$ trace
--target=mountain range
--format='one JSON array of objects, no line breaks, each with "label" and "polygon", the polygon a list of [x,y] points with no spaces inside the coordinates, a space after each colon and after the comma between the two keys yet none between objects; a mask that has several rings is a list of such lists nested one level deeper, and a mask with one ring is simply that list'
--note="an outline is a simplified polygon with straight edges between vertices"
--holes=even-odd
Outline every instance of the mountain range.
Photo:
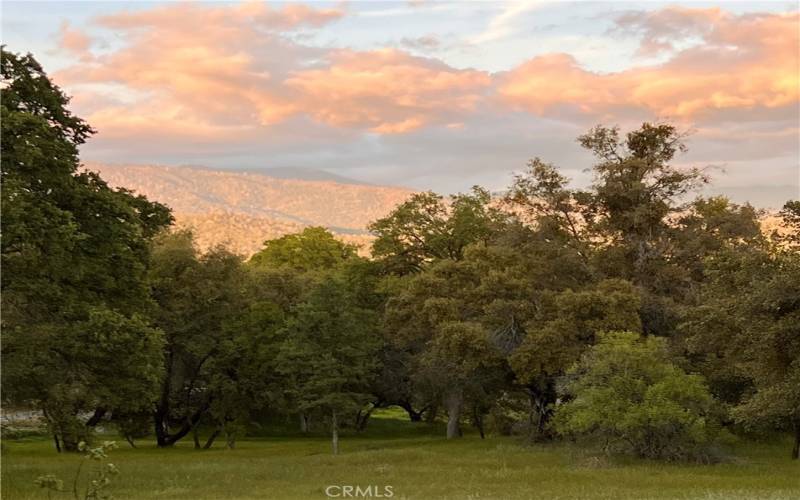
[{"label": "mountain range", "polygon": [[114,187],[125,187],[172,208],[177,227],[193,229],[198,246],[202,251],[221,243],[237,253],[248,256],[259,250],[265,240],[300,231],[307,226],[324,226],[344,241],[358,244],[365,254],[372,239],[366,228],[369,223],[387,214],[414,192],[406,188],[371,185],[319,170],[300,168],[287,168],[256,170],[216,170],[204,167],[188,166],[87,164],[86,168],[100,173],[101,177]]}]

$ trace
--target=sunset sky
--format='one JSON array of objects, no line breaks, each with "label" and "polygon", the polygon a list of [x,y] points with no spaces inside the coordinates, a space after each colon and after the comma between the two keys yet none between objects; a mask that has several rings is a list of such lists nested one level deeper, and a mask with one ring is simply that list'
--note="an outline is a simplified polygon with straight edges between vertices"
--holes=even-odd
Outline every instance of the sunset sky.
[{"label": "sunset sky", "polygon": [[452,192],[477,184],[502,190],[512,171],[521,169],[535,155],[561,166],[579,185],[588,183],[591,158],[579,150],[574,138],[596,123],[633,127],[645,120],[669,119],[693,133],[678,164],[713,167],[714,191],[764,206],[778,206],[786,199],[800,196],[800,18],[796,2],[746,3],[448,2],[416,2],[244,3],[3,2],[3,41],[11,51],[33,52],[58,84],[74,97],[71,107],[99,131],[82,150],[84,160],[120,163],[191,164],[222,168],[302,167],[319,168],[368,182]]}]

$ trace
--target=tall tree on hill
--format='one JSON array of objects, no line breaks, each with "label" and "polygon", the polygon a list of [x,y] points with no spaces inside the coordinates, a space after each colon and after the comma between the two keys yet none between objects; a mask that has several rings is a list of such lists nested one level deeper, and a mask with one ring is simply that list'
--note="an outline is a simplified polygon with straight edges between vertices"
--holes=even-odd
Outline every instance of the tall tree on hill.
[{"label": "tall tree on hill", "polygon": [[[2,72],[2,199],[3,231],[2,244],[3,370],[4,398],[17,403],[33,403],[44,410],[58,447],[73,451],[91,428],[111,410],[135,411],[152,403],[158,382],[162,334],[148,325],[145,316],[150,305],[146,281],[150,237],[173,221],[168,208],[126,191],[112,189],[95,173],[80,170],[78,147],[94,133],[90,126],[67,110],[68,98],[49,79],[32,55],[18,55],[1,48],[0,57]],[[79,416],[88,413],[93,416],[84,422]]]},{"label": "tall tree on hill", "polygon": [[758,213],[748,205],[739,206],[720,198],[689,200],[688,196],[709,181],[703,171],[696,168],[678,168],[671,164],[677,154],[686,150],[681,133],[672,124],[647,124],[622,136],[617,127],[598,126],[578,138],[579,143],[599,160],[593,167],[594,182],[587,191],[568,188],[568,180],[552,166],[538,159],[532,161],[525,173],[515,179],[506,198],[509,206],[519,211],[523,220],[560,238],[581,254],[596,277],[623,278],[642,288],[641,315],[645,334],[673,335],[679,322],[680,305],[691,301],[692,285],[702,280],[702,262],[706,256],[733,242],[741,241],[757,245],[761,238],[757,218]]}]

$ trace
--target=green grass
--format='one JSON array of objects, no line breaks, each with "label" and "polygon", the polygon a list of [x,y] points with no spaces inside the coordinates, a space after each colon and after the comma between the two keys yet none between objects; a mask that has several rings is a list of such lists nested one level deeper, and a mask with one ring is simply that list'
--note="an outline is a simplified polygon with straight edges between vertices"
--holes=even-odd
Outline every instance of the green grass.
[{"label": "green grass", "polygon": [[[235,451],[218,448],[206,451],[194,451],[189,440],[172,449],[157,449],[152,442],[142,442],[139,449],[131,449],[123,440],[110,457],[121,471],[111,490],[117,499],[324,499],[327,485],[393,486],[394,499],[568,499],[585,498],[622,499],[676,498],[683,499],[800,499],[800,464],[788,460],[789,442],[739,443],[732,450],[735,459],[718,465],[676,465],[642,461],[597,459],[565,444],[524,446],[517,438],[490,437],[483,441],[471,433],[459,440],[445,441],[440,428],[400,421],[397,413],[387,412],[374,418],[364,435],[343,435],[340,456],[331,456],[329,440],[322,436],[263,437],[240,440]],[[72,478],[79,456],[54,453],[51,442],[39,437],[5,442],[2,458],[2,500],[48,498],[32,482],[40,474],[53,473],[64,479]],[[71,498],[67,494],[53,498]]]}]

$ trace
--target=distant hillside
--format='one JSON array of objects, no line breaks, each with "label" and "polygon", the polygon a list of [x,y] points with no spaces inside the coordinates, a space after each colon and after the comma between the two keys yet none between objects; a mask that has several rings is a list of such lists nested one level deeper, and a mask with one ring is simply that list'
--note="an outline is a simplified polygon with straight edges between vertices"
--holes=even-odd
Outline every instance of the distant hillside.
[{"label": "distant hillside", "polygon": [[249,256],[260,248],[265,240],[298,231],[307,226],[325,226],[345,240],[367,246],[371,240],[365,228],[370,222],[387,214],[398,204],[406,199],[413,191],[403,188],[379,186],[349,182],[346,178],[308,169],[298,169],[298,177],[319,176],[315,180],[287,178],[292,174],[292,169],[280,169],[274,172],[275,176],[253,171],[222,171],[199,167],[176,167],[172,166],[87,164],[87,168],[97,171],[111,186],[124,187],[172,207],[178,226],[194,228],[199,246],[204,249],[220,243],[226,244],[233,250]]}]

